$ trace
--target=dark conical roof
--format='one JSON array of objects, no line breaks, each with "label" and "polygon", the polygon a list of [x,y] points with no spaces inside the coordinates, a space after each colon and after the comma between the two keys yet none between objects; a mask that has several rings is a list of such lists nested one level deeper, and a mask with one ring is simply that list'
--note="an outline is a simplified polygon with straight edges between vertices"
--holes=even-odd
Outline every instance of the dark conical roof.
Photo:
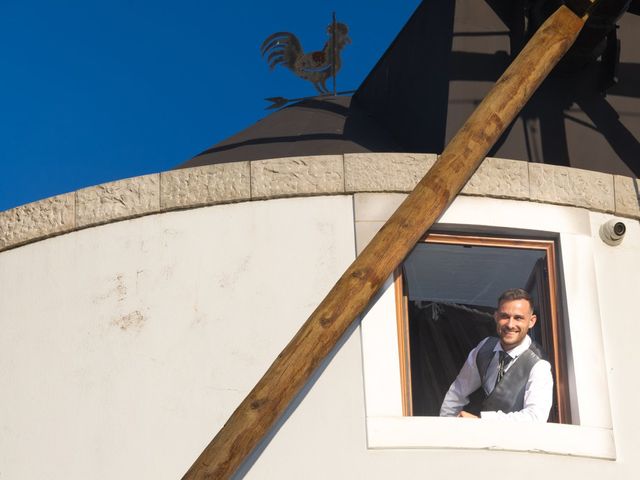
[{"label": "dark conical roof", "polygon": [[[284,157],[363,152],[409,152],[440,153],[526,42],[532,31],[546,16],[545,2],[532,2],[529,11],[519,2],[431,0],[420,5],[351,99],[347,97],[320,97],[283,108],[179,166],[186,167],[217,163]],[[640,51],[640,16],[627,13],[619,20],[620,28],[616,30],[614,19],[604,31],[598,19],[592,26],[588,23],[561,67],[547,79],[489,153],[493,156],[581,168],[622,175],[640,176]],[[623,12],[628,0],[615,0]],[[632,9],[640,10],[640,0],[632,0]]]},{"label": "dark conical roof", "polygon": [[284,157],[380,151],[395,151],[400,148],[387,131],[379,126],[376,120],[351,103],[351,97],[319,97],[300,102],[277,111],[242,131],[205,151],[183,164],[178,168],[191,167],[219,163]]}]

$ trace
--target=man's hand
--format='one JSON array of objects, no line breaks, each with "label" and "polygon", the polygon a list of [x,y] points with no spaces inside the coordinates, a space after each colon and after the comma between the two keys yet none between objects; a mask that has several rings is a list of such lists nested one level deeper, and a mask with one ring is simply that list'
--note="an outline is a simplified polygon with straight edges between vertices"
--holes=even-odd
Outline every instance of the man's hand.
[{"label": "man's hand", "polygon": [[473,414],[469,413],[465,411],[461,411],[458,415],[459,418],[469,418],[478,419],[481,418]]}]

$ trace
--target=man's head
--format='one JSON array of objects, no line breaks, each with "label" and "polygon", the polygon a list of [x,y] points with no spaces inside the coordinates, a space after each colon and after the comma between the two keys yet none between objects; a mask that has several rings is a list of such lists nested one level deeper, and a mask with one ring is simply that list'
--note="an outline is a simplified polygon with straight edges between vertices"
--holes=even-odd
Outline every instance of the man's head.
[{"label": "man's head", "polygon": [[535,325],[537,319],[533,312],[533,304],[530,295],[524,289],[511,289],[502,293],[498,300],[498,307],[494,315],[496,322],[497,330],[503,350],[509,350],[520,344],[526,336],[529,329]]}]

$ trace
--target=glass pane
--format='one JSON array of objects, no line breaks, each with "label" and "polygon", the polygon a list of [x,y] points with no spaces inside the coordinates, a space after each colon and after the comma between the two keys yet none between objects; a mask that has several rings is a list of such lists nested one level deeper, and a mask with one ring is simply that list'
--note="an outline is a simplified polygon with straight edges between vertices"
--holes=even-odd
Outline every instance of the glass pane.
[{"label": "glass pane", "polygon": [[528,249],[427,243],[419,243],[404,262],[404,271],[408,286],[408,295],[410,300],[434,300],[450,303],[481,305],[494,308],[497,297],[504,291],[510,288],[525,288],[537,261],[545,256],[545,251]]},{"label": "glass pane", "polygon": [[[541,289],[547,288],[544,281],[546,258],[546,251],[536,249],[514,248],[429,243],[422,243],[417,245],[404,263],[405,293],[408,297],[408,304],[412,399],[414,415],[438,415],[443,398],[469,353],[483,338],[495,334],[495,324],[492,315],[495,309],[498,296],[504,291],[511,288],[533,288],[534,301],[541,297]],[[540,318],[536,330],[531,332],[532,338],[540,344],[545,343],[541,329],[548,319]],[[539,312],[543,318],[547,316],[547,312]],[[540,310],[535,304],[533,309]]]}]

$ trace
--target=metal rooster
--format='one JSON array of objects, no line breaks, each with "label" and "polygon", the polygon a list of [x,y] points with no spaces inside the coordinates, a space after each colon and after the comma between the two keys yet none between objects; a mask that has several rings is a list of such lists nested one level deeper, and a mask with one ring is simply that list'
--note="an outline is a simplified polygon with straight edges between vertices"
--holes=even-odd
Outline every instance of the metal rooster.
[{"label": "metal rooster", "polygon": [[329,94],[325,81],[336,74],[341,66],[340,52],[351,40],[348,34],[348,26],[343,23],[335,22],[326,27],[329,38],[321,50],[304,54],[299,39],[291,32],[278,32],[271,35],[262,43],[261,52],[263,56],[268,54],[267,61],[271,70],[277,65],[281,64],[290,69],[294,74],[303,79],[312,82],[317,91],[321,94]]}]

